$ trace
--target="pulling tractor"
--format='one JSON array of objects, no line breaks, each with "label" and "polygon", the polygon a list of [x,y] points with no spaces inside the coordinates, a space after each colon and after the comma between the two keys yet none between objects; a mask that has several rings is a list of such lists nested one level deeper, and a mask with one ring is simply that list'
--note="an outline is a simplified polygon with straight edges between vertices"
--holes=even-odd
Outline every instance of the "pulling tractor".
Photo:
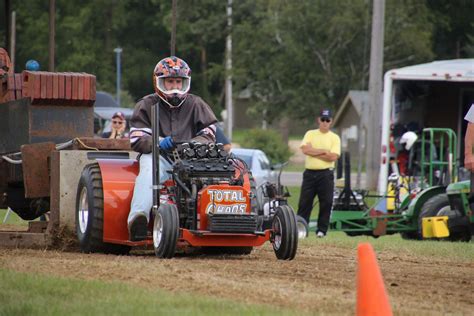
[{"label": "pulling tractor", "polygon": [[350,236],[366,235],[377,237],[388,234],[400,233],[404,239],[415,239],[434,238],[469,241],[474,231],[474,215],[469,201],[470,187],[469,181],[457,182],[456,134],[451,129],[441,128],[424,128],[419,146],[420,155],[416,171],[410,176],[401,176],[395,173],[390,176],[388,182],[388,194],[384,196],[374,195],[362,190],[351,190],[350,183],[350,166],[348,155],[345,164],[345,184],[342,190],[335,193],[333,210],[331,216],[330,229],[343,231]]},{"label": "pulling tractor", "polygon": [[[244,162],[226,153],[221,146],[213,144],[181,144],[171,163],[161,156],[157,146],[153,146],[154,168],[154,205],[147,239],[139,242],[129,241],[127,221],[135,181],[138,171],[137,154],[131,151],[129,141],[94,138],[94,126],[95,76],[82,73],[34,72],[24,71],[20,74],[0,73],[0,209],[8,209],[4,222],[12,211],[28,224],[19,226],[0,223],[0,247],[63,247],[60,236],[68,231],[76,231],[82,251],[126,254],[135,246],[153,246],[158,257],[165,258],[173,257],[176,251],[189,247],[221,252],[248,254],[255,247],[270,241],[278,259],[291,260],[296,256],[298,240],[295,215],[283,196],[273,195],[270,210],[265,211],[256,202],[256,189],[250,172]],[[160,182],[160,169],[166,180]]]},{"label": "pulling tractor", "polygon": [[193,248],[225,253],[249,254],[255,246],[259,246],[268,241],[272,243],[276,258],[284,260],[293,260],[296,254],[298,242],[298,233],[295,215],[291,207],[282,201],[275,201],[267,214],[258,205],[255,184],[245,162],[226,152],[220,144],[203,144],[187,142],[180,143],[173,152],[161,155],[157,140],[159,116],[157,107],[153,106],[152,114],[153,146],[152,152],[153,162],[153,204],[147,239],[142,241],[130,241],[127,222],[136,177],[138,173],[138,162],[133,159],[100,159],[84,168],[78,187],[76,209],[77,235],[83,252],[97,252],[128,253],[133,246],[153,246],[156,256],[163,258],[172,258],[178,251]]}]

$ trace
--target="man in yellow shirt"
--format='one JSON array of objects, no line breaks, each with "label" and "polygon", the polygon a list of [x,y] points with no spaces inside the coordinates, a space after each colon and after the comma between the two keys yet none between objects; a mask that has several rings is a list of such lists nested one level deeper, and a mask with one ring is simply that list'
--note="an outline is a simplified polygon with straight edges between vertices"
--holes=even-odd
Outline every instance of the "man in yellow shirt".
[{"label": "man in yellow shirt", "polygon": [[305,163],[305,170],[303,174],[303,179],[298,209],[298,215],[302,217],[309,223],[311,213],[315,196],[318,195],[319,203],[319,212],[316,233],[318,237],[324,237],[327,233],[333,201],[334,183],[334,173],[333,173],[335,162],[340,157],[340,139],[338,135],[330,131],[332,120],[331,110],[325,109],[321,111],[317,121],[320,129],[311,130],[307,131],[300,147],[302,151],[306,156]]}]

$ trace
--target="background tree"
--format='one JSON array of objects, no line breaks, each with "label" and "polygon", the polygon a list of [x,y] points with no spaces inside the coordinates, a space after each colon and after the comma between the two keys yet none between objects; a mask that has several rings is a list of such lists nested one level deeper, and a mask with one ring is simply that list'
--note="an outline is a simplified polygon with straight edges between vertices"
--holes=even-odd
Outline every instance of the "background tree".
[{"label": "background tree", "polygon": [[[371,22],[372,0],[241,0],[234,1],[233,56],[234,93],[246,89],[252,93],[250,114],[271,122],[283,118],[303,119],[314,116],[321,106],[336,107],[350,89],[367,89]],[[98,88],[115,94],[115,56],[113,49],[118,46],[122,47],[122,88],[130,103],[153,91],[152,82],[152,70],[156,62],[170,53],[171,0],[56,0],[56,67],[58,71],[76,71],[93,73],[97,76]],[[384,70],[433,60],[474,56],[474,35],[472,17],[474,0],[386,0]],[[226,0],[178,0],[177,55],[189,62],[193,72],[192,92],[203,96],[219,115],[224,103],[226,16]],[[47,70],[48,54],[48,1],[24,1],[12,0],[12,9],[17,12],[17,39],[16,70],[21,71],[28,59],[37,59]],[[0,6],[0,21],[5,17],[4,6]],[[5,35],[5,26],[3,22],[0,26],[0,35]]]}]

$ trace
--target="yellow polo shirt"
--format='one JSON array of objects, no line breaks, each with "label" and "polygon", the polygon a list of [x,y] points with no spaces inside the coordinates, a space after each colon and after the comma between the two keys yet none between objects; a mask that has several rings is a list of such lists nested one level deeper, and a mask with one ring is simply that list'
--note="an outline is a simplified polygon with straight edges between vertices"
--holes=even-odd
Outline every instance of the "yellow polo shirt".
[{"label": "yellow polo shirt", "polygon": [[[311,142],[312,147],[316,149],[325,149],[340,156],[340,140],[339,136],[331,131],[326,132],[328,133],[322,133],[319,129],[307,131],[302,141],[301,146]],[[313,157],[306,155],[305,162],[305,169],[318,170],[334,168],[336,162],[328,162],[318,158]]]}]

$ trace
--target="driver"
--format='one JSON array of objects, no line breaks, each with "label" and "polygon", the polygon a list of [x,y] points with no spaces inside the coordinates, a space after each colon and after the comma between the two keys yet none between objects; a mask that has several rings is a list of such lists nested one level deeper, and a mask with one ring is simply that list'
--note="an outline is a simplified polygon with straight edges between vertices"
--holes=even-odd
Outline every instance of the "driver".
[{"label": "driver", "polygon": [[130,140],[132,149],[140,153],[139,158],[140,169],[136,181],[128,221],[129,237],[131,241],[137,241],[145,239],[147,234],[147,227],[153,202],[152,183],[152,146],[151,111],[152,105],[156,104],[159,109],[159,145],[161,150],[172,150],[177,142],[192,141],[203,143],[215,142],[216,118],[210,107],[198,96],[188,93],[191,83],[191,70],[185,61],[175,56],[171,56],[163,59],[155,66],[153,74],[153,81],[155,93],[146,96],[139,100],[135,107],[130,123]]}]

